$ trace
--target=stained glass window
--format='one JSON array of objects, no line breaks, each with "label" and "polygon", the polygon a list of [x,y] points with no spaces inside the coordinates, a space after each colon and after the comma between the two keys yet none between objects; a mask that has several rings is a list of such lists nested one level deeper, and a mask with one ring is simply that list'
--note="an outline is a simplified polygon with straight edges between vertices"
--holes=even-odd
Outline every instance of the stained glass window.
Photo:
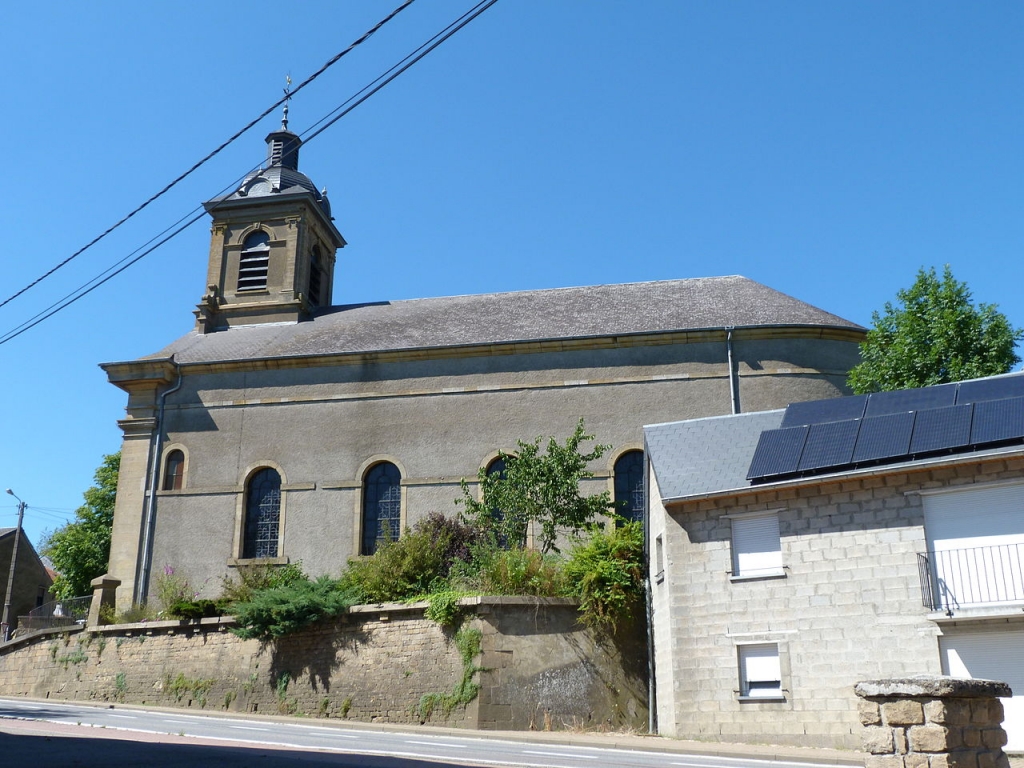
[{"label": "stained glass window", "polygon": [[280,530],[281,484],[280,476],[273,468],[264,468],[255,473],[250,479],[247,491],[245,529],[243,558],[270,558],[277,557]]},{"label": "stained glass window", "polygon": [[401,507],[401,473],[393,463],[383,462],[373,466],[366,474],[364,482],[361,555],[372,555],[382,541],[397,539],[400,535]]},{"label": "stained glass window", "polygon": [[614,464],[614,494],[615,510],[617,514],[629,521],[639,521],[643,519],[644,509],[644,451],[634,450],[622,454]]}]

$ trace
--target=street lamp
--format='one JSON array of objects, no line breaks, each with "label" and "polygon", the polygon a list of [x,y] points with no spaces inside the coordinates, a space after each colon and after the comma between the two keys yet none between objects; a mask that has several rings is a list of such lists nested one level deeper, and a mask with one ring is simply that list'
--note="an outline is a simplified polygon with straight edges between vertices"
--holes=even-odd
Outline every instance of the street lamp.
[{"label": "street lamp", "polygon": [[18,519],[9,571],[6,595],[2,618],[0,622],[0,637],[5,642],[10,639],[10,613],[14,579],[18,552],[22,530],[24,511],[27,505],[9,487],[5,492],[18,500]]}]

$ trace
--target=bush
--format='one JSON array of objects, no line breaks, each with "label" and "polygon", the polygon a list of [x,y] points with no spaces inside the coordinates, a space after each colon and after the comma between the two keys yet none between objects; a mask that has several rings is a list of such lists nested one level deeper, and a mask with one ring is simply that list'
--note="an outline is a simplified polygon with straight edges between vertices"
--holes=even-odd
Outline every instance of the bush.
[{"label": "bush", "polygon": [[535,550],[515,548],[506,550],[493,546],[480,546],[474,549],[472,561],[456,568],[452,575],[452,582],[467,591],[491,595],[512,595],[553,596],[560,593],[561,576],[557,557],[545,555]]},{"label": "bush", "polygon": [[290,585],[308,579],[301,566],[301,561],[280,566],[261,564],[241,565],[237,567],[235,575],[223,577],[221,585],[221,601],[227,604],[250,601],[255,592]]},{"label": "bush", "polygon": [[643,599],[643,528],[641,522],[630,522],[607,531],[602,529],[594,530],[588,539],[579,543],[572,551],[568,560],[563,566],[564,594],[579,600],[582,622],[588,626],[614,628],[630,620]]},{"label": "bush", "polygon": [[242,638],[268,640],[292,633],[320,620],[338,615],[358,601],[354,595],[345,591],[341,582],[327,577],[322,577],[314,581],[306,579],[285,585],[254,591],[250,600],[234,604],[234,615],[240,626],[232,631]]},{"label": "bush", "polygon": [[169,617],[190,620],[218,617],[224,614],[223,605],[218,601],[207,599],[188,600],[184,599],[174,602],[164,611]]},{"label": "bush", "polygon": [[454,566],[469,558],[473,544],[480,536],[471,525],[435,512],[429,515],[396,541],[383,542],[372,557],[350,560],[341,580],[346,590],[367,602],[400,601],[446,588],[445,583]]}]

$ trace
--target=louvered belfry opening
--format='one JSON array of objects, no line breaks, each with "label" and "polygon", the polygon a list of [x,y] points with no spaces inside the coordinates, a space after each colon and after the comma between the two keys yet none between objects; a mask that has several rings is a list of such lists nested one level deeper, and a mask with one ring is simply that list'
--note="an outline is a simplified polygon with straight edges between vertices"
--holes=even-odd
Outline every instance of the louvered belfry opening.
[{"label": "louvered belfry opening", "polygon": [[269,236],[266,232],[259,231],[249,234],[244,241],[239,263],[238,287],[239,291],[266,289],[269,270],[269,257],[270,253]]}]

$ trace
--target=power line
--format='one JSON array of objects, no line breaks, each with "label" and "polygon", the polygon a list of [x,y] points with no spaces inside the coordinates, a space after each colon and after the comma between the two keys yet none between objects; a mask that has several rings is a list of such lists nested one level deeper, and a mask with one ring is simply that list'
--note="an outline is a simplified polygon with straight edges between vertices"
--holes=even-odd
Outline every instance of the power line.
[{"label": "power line", "polygon": [[7,298],[0,302],[1,308],[50,276],[103,239],[174,187],[252,128],[291,97],[310,84],[330,67],[369,38],[411,4],[414,0],[405,1],[345,49],[334,56],[319,69],[290,91],[286,90],[285,96],[274,103],[259,115],[200,160],[118,221],[88,243],[36,279]]},{"label": "power line", "polygon": [[[199,206],[160,233],[101,273],[0,337],[0,346],[12,340],[74,303],[139,261],[201,219],[204,214]],[[482,0],[478,4],[418,47],[399,62],[314,124],[321,126],[308,134],[302,143],[309,142],[425,57],[440,45],[496,3],[498,0]],[[265,112],[262,117],[287,100],[287,96]],[[197,210],[201,211],[181,226],[174,228]],[[413,1],[407,0],[393,15]],[[222,193],[236,187],[232,185],[223,189]],[[241,135],[251,125],[235,136]],[[155,242],[150,248],[145,245]],[[311,80],[307,78],[303,86]],[[165,238],[160,236],[170,232]],[[260,167],[256,165],[250,171]]]}]

